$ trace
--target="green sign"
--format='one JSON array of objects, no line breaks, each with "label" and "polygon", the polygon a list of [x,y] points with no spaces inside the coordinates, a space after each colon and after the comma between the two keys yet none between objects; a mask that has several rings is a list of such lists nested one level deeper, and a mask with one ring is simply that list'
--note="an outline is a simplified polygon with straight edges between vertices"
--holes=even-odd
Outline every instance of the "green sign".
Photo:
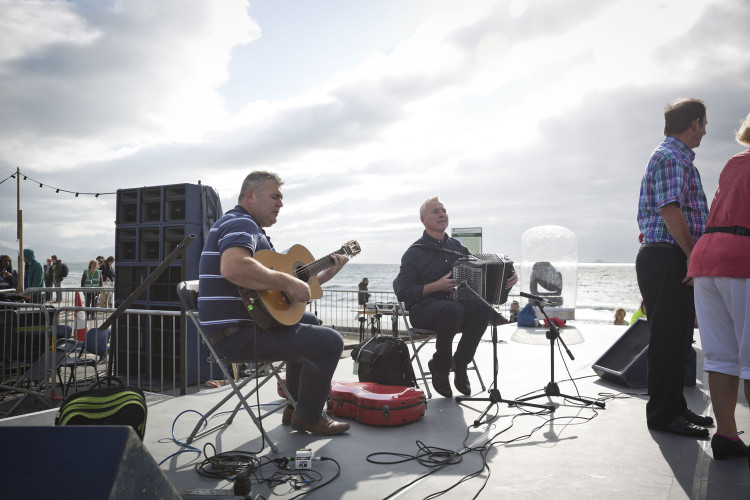
[{"label": "green sign", "polygon": [[472,254],[478,254],[482,253],[482,227],[470,227],[468,228],[452,228],[451,232],[451,236],[459,241],[463,245],[468,248]]}]

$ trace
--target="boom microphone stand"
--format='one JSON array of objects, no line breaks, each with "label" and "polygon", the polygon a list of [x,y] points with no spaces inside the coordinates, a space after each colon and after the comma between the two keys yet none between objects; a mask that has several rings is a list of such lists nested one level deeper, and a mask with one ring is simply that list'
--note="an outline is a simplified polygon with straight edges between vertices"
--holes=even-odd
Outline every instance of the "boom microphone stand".
[{"label": "boom microphone stand", "polygon": [[568,399],[578,401],[587,405],[594,405],[601,408],[605,408],[605,403],[591,398],[578,396],[573,396],[560,393],[559,387],[555,380],[555,355],[554,348],[555,340],[560,342],[571,360],[575,359],[572,353],[568,348],[561,336],[558,328],[550,319],[544,309],[543,305],[544,299],[541,297],[521,292],[521,296],[531,299],[541,312],[546,319],[549,325],[549,329],[546,334],[546,338],[550,340],[550,356],[551,372],[550,381],[544,389],[544,394],[535,395],[519,399],[518,401],[527,401],[541,397],[559,396]]},{"label": "boom microphone stand", "polygon": [[454,400],[458,402],[467,401],[486,401],[490,404],[473,423],[474,427],[478,427],[484,417],[495,404],[502,403],[506,403],[510,406],[524,405],[547,410],[554,412],[556,407],[548,405],[542,405],[531,403],[527,403],[522,400],[507,400],[503,399],[498,388],[497,378],[499,365],[497,351],[497,321],[500,315],[498,311],[474,290],[466,285],[465,281],[458,285],[459,290],[462,286],[467,289],[479,299],[491,312],[491,317],[490,322],[492,326],[493,362],[493,381],[488,391],[490,397],[482,398],[477,398],[458,396]]}]

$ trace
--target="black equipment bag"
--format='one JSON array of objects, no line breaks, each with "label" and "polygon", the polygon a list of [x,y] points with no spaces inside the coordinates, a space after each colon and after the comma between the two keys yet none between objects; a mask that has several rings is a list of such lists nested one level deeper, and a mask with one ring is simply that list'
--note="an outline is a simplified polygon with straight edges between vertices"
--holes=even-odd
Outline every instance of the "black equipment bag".
[{"label": "black equipment bag", "polygon": [[[126,386],[117,378],[107,378],[99,381],[92,389],[72,394],[65,399],[55,419],[55,425],[131,425],[142,441],[145,433],[147,414],[147,407],[143,391],[139,388]],[[120,384],[104,387],[99,387],[103,382],[114,381]]]},{"label": "black equipment bag", "polygon": [[416,387],[416,381],[407,345],[401,340],[393,336],[376,335],[355,347],[352,352],[351,357],[358,365],[358,377],[360,382],[372,382],[384,385]]}]

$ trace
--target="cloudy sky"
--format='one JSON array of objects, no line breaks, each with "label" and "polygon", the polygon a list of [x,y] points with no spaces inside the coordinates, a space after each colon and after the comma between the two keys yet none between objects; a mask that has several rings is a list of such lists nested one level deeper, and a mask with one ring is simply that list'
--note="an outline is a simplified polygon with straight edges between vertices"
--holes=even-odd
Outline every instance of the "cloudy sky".
[{"label": "cloudy sky", "polygon": [[[25,243],[43,257],[55,252],[67,261],[82,261],[101,253],[114,253],[116,196],[72,195],[64,192],[111,193],[124,188],[201,182],[218,190],[225,210],[235,205],[241,179],[253,169],[273,169],[285,178],[285,204],[277,225],[269,230],[278,250],[300,242],[318,256],[331,251],[348,239],[358,239],[363,249],[359,263],[397,263],[406,247],[422,233],[417,207],[429,196],[440,194],[448,209],[453,227],[482,226],[485,251],[522,260],[522,234],[536,225],[560,225],[577,234],[579,261],[633,262],[637,249],[636,205],[641,176],[652,150],[662,139],[664,105],[678,96],[698,96],[707,102],[709,125],[696,160],[710,202],[725,160],[743,149],[732,137],[750,107],[750,2],[739,0],[514,0],[510,1],[370,0],[139,0],[84,1],[0,0],[0,181],[19,169],[30,178],[20,188]],[[16,249],[16,184],[12,178],[0,185],[0,251]]]}]

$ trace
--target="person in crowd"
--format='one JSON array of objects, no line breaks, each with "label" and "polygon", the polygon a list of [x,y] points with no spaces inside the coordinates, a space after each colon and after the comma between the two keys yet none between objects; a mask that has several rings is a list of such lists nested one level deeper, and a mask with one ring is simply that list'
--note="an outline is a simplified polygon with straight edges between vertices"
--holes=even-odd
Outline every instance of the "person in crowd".
[{"label": "person in crowd", "polygon": [[0,272],[0,290],[17,289],[18,281],[18,276],[17,271],[13,269],[11,257],[8,255],[2,255],[0,258],[1,271]]},{"label": "person in crowd", "polygon": [[645,408],[648,428],[675,434],[701,438],[708,437],[707,427],[714,423],[711,417],[698,415],[688,408],[683,392],[684,374],[692,342],[695,311],[691,278],[686,275],[693,247],[705,230],[708,208],[699,173],[693,163],[695,152],[706,132],[707,117],[705,104],[696,98],[676,99],[665,108],[665,139],[652,153],[641,182],[637,219],[643,240],[636,258],[636,271],[639,288],[647,309],[650,333],[647,371],[649,400]]},{"label": "person in crowd", "polygon": [[108,274],[103,276],[113,284],[114,284],[116,278],[115,261],[115,257],[111,255],[107,257],[106,262]]},{"label": "person in crowd", "polygon": [[[59,260],[57,256],[53,254],[51,257],[52,265],[52,269],[53,287],[57,288],[61,288],[61,284],[63,279],[63,263]],[[56,302],[60,303],[62,299],[62,295],[61,291],[56,291]]]},{"label": "person in crowd", "polygon": [[[403,302],[409,311],[411,324],[415,327],[436,330],[436,352],[428,364],[432,377],[432,383],[436,392],[445,397],[453,397],[448,375],[453,366],[455,388],[464,395],[470,395],[471,389],[467,373],[467,364],[472,361],[478,345],[490,319],[490,311],[479,299],[465,300],[451,300],[450,293],[457,284],[455,279],[451,277],[453,264],[460,255],[470,255],[470,251],[457,240],[448,236],[446,232],[449,222],[447,211],[440,199],[436,196],[426,200],[419,209],[420,219],[425,229],[421,238],[411,245],[402,256],[399,273],[394,282],[394,290],[399,301]],[[463,332],[455,353],[452,353],[452,342],[457,332]],[[505,284],[509,290],[519,280],[515,271]]]},{"label": "person in crowd", "polygon": [[[704,359],[704,371],[708,372],[709,391],[717,424],[711,443],[714,458],[719,460],[732,456],[746,457],[748,450],[739,437],[735,416],[740,378],[742,379],[745,397],[750,401],[750,313],[747,308],[750,303],[750,195],[750,148],[730,158],[721,173],[717,190],[711,206],[706,232],[693,249],[687,274],[694,279],[694,293]],[[736,134],[736,141],[750,147],[750,113]]]},{"label": "person in crowd", "polygon": [[369,300],[371,295],[368,293],[368,289],[369,281],[367,277],[364,277],[358,286],[359,291],[358,294],[358,304],[364,307]]},{"label": "person in crowd", "polygon": [[99,256],[96,258],[99,268],[102,273],[103,281],[106,283],[114,282],[114,269],[111,267],[114,262],[114,256],[109,256],[106,260],[103,256]]},{"label": "person in crowd", "polygon": [[520,305],[518,301],[517,300],[513,300],[510,307],[509,319],[509,323],[516,323],[518,320],[518,315],[520,311]]},{"label": "person in crowd", "polygon": [[643,300],[641,300],[639,308],[635,310],[632,316],[631,317],[630,324],[633,325],[639,318],[643,317],[644,319],[647,318],[647,314],[646,307]]},{"label": "person in crowd", "polygon": [[616,325],[623,325],[628,326],[629,324],[625,319],[626,313],[625,309],[621,307],[617,307],[615,311],[613,324]]},{"label": "person in crowd", "polygon": [[[322,326],[314,314],[306,311],[298,324],[269,331],[254,323],[239,293],[238,286],[254,290],[281,290],[291,302],[307,302],[311,297],[310,286],[292,275],[269,268],[253,257],[258,251],[275,249],[264,229],[275,224],[283,203],[282,180],[276,173],[256,171],[249,174],[242,184],[237,205],[214,224],[207,236],[199,266],[199,313],[201,325],[215,348],[230,361],[244,361],[257,358],[287,361],[287,387],[297,402],[296,412],[289,405],[283,413],[282,424],[291,425],[295,430],[320,435],[341,434],[349,429],[349,423],[334,420],[324,411],[333,375],[344,347],[343,338],[336,330]],[[317,274],[317,281],[322,284],[333,278],[348,261],[346,255],[332,254],[333,265]]]},{"label": "person in crowd", "polygon": [[[51,271],[52,263],[51,258],[47,258],[46,264],[44,266],[44,282],[46,288],[52,288],[53,279]],[[48,290],[45,294],[45,302],[49,302],[51,299],[52,293]]]},{"label": "person in crowd", "polygon": [[[96,260],[97,260],[102,275],[103,283],[107,285],[112,285],[115,278],[114,269],[112,266],[114,262],[114,257],[110,256],[106,259],[102,256],[98,256]],[[107,290],[100,292],[98,303],[99,307],[107,308],[111,306],[111,293]]]},{"label": "person in crowd", "polygon": [[[44,288],[44,271],[41,263],[36,260],[33,249],[27,248],[23,251],[25,265],[24,280],[24,288]],[[31,292],[29,293],[24,293],[30,302],[38,303],[42,303],[43,299],[43,292]]]},{"label": "person in crowd", "polygon": [[[97,259],[93,259],[89,261],[88,269],[84,271],[81,281],[81,287],[91,288],[92,287],[102,287],[103,281],[102,274],[98,267]],[[94,292],[85,292],[85,307],[96,307],[98,294]],[[91,312],[87,312],[87,317],[93,317],[95,313]]]}]

